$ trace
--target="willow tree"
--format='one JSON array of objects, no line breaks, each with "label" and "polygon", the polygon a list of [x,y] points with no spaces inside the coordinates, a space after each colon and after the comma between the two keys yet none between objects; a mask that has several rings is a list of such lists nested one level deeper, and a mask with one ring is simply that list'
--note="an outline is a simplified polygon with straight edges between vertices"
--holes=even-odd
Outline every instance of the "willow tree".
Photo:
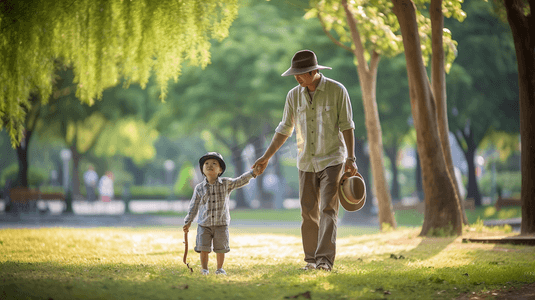
[{"label": "willow tree", "polygon": [[0,2],[0,129],[6,128],[10,135],[13,147],[19,144],[23,135],[25,117],[31,106],[30,94],[36,94],[43,103],[47,102],[52,93],[53,86],[52,79],[55,72],[55,61],[59,60],[65,65],[72,67],[75,75],[76,97],[83,103],[90,105],[102,97],[103,90],[118,84],[122,77],[128,83],[137,82],[144,88],[153,72],[160,87],[162,100],[166,96],[168,80],[178,80],[184,62],[205,67],[210,61],[210,39],[224,39],[238,11],[238,0],[161,0],[157,1],[143,0],[128,1],[116,0],[44,0],[26,1],[8,0]]},{"label": "willow tree", "polygon": [[[382,132],[377,105],[376,92],[376,86],[378,67],[381,56],[392,57],[403,52],[403,41],[399,31],[400,27],[395,15],[392,10],[393,4],[389,1],[375,1],[371,2],[359,0],[353,1],[316,0],[311,3],[312,7],[307,14],[307,17],[317,17],[322,25],[327,36],[337,45],[351,52],[355,57],[354,62],[357,67],[362,94],[366,126],[370,149],[370,159],[372,168],[373,184],[379,207],[379,224],[387,223],[394,227],[396,226],[392,211],[391,198],[385,174],[383,151]],[[419,22],[415,24],[423,36],[427,37],[431,35],[428,17],[419,14]],[[448,47],[447,62],[450,66],[454,58],[455,44],[451,39],[451,34],[442,35]],[[426,61],[431,54],[431,38],[426,38],[419,56]],[[458,8],[450,6],[444,8],[448,11]],[[334,31],[339,38],[338,39],[330,32]]]}]

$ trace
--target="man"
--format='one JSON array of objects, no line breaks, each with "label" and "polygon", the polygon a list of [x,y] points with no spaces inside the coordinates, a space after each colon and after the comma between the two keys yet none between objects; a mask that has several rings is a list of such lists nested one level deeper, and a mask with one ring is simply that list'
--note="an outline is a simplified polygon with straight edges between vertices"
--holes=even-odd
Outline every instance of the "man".
[{"label": "man", "polygon": [[354,152],[354,125],[350,99],[346,89],[342,84],[324,76],[319,70],[332,68],[318,65],[316,55],[311,50],[301,50],[292,57],[291,66],[282,76],[293,75],[299,84],[287,94],[283,117],[267,150],[254,164],[252,168],[259,167],[261,174],[266,168],[270,159],[286,141],[295,128],[298,151],[297,164],[299,172],[299,184],[302,219],[301,232],[306,265],[303,270],[316,269],[330,271],[334,263],[336,251],[336,227],[339,204],[337,194],[337,188],[343,169],[353,175],[357,173]]},{"label": "man", "polygon": [[84,181],[86,189],[86,196],[88,201],[91,202],[96,201],[96,188],[98,180],[98,176],[92,165],[89,165],[88,169],[84,174]]}]

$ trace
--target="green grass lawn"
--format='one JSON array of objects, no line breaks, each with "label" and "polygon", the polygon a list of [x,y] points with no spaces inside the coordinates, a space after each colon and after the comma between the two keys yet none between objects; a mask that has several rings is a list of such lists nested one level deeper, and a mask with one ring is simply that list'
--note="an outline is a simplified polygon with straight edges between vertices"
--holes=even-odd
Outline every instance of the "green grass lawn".
[{"label": "green grass lawn", "polygon": [[[332,272],[298,270],[304,265],[299,229],[274,228],[230,228],[231,252],[227,254],[225,264],[228,276],[215,276],[215,254],[210,256],[210,276],[202,276],[199,271],[200,264],[198,255],[190,249],[189,261],[195,271],[191,274],[182,262],[183,247],[183,234],[179,228],[106,228],[84,229],[61,228],[41,229],[0,229],[0,299],[271,299],[305,299],[308,294],[313,299],[452,299],[463,293],[479,292],[535,282],[535,252],[533,247],[526,246],[462,243],[462,237],[423,238],[418,236],[419,228],[400,228],[394,231],[380,233],[372,230],[341,226],[337,244],[337,260]],[[463,237],[512,234],[477,226],[465,228]],[[192,230],[189,235],[190,248],[194,243],[196,231]]]},{"label": "green grass lawn", "polygon": [[[286,209],[280,210],[258,209],[254,209],[242,210],[238,209],[231,211],[231,216],[233,220],[266,220],[289,221],[301,221],[301,216],[300,209]],[[467,217],[470,224],[475,224],[479,220],[483,221],[485,220],[502,219],[517,218],[521,217],[521,207],[505,207],[498,211],[492,206],[482,206],[472,210],[466,210]],[[415,210],[403,210],[395,212],[394,216],[398,225],[410,227],[419,226],[423,225],[424,215]],[[166,211],[166,212],[151,213],[158,215],[185,217],[187,213],[183,212]],[[341,208],[339,213],[340,220],[342,218],[345,211]]]},{"label": "green grass lawn", "polygon": [[[507,207],[500,209],[498,212],[495,207],[491,205],[492,206],[483,206],[477,207],[473,210],[468,209],[465,211],[469,224],[475,224],[479,221],[502,219],[519,218],[521,217],[521,207]],[[421,226],[423,223],[424,215],[415,210],[401,210],[399,211],[395,211],[395,218],[399,226]]]}]

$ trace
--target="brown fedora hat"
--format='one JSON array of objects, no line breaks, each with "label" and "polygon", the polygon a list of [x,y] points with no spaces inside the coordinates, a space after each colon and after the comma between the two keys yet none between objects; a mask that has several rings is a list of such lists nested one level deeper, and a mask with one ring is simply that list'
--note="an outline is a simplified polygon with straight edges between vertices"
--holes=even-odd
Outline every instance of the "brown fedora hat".
[{"label": "brown fedora hat", "polygon": [[285,76],[296,75],[306,73],[318,69],[332,69],[329,67],[318,65],[316,56],[314,52],[309,50],[302,50],[295,53],[292,59],[291,63],[291,67],[285,72],[280,76]]},{"label": "brown fedora hat", "polygon": [[364,205],[366,201],[366,186],[361,174],[357,173],[354,177],[349,172],[345,172],[342,176],[340,180],[340,187],[338,193],[340,203],[346,211],[356,211],[361,209]]}]

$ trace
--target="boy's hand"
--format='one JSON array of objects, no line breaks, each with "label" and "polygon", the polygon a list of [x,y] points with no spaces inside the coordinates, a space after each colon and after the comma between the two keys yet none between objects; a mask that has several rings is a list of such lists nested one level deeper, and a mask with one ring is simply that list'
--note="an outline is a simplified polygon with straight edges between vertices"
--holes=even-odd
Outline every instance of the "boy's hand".
[{"label": "boy's hand", "polygon": [[255,178],[259,175],[261,175],[263,173],[260,166],[258,165],[256,165],[253,169],[253,174]]},{"label": "boy's hand", "polygon": [[185,233],[189,232],[189,228],[191,225],[191,223],[190,223],[188,224],[187,224],[183,226],[183,230]]}]

